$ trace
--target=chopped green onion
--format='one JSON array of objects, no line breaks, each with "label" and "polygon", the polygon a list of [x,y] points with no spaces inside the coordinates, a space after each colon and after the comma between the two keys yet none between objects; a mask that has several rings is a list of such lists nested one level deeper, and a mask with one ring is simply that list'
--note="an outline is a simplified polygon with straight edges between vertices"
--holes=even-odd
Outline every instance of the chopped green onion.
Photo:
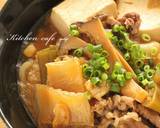
[{"label": "chopped green onion", "polygon": [[[133,76],[131,72],[127,72],[122,66],[120,62],[116,62],[113,69],[110,77],[111,89],[112,91],[117,92],[119,92],[120,88],[120,87],[124,86],[126,81],[132,78],[132,76]],[[118,88],[118,91],[117,90]]]},{"label": "chopped green onion", "polygon": [[114,36],[113,35],[112,32],[108,31],[106,33],[106,37],[110,39]]},{"label": "chopped green onion", "polygon": [[150,65],[145,65],[144,67],[144,71],[148,71],[150,69]]},{"label": "chopped green onion", "polygon": [[119,74],[117,70],[113,70],[112,75],[111,73],[111,77],[114,81],[116,79],[118,74]]},{"label": "chopped green onion", "polygon": [[124,49],[129,50],[131,49],[131,47],[134,43],[131,41],[127,41],[125,40],[123,44]]},{"label": "chopped green onion", "polygon": [[122,64],[120,62],[116,62],[114,66],[115,70],[118,70],[122,68]]},{"label": "chopped green onion", "polygon": [[160,72],[160,63],[156,65],[156,71]]},{"label": "chopped green onion", "polygon": [[79,33],[77,25],[73,24],[74,25],[70,25],[70,29],[69,32],[71,36],[79,36],[80,35],[80,31]]},{"label": "chopped green onion", "polygon": [[100,81],[99,77],[93,77],[91,78],[91,82],[93,85],[97,85],[101,83],[101,79]]},{"label": "chopped green onion", "polygon": [[104,72],[101,76],[102,81],[106,81],[108,79],[108,75],[105,73]]},{"label": "chopped green onion", "polygon": [[[73,54],[74,55],[78,57],[82,57],[85,51],[90,53],[91,55],[91,59],[90,57],[87,63],[82,65],[82,70],[83,74],[86,79],[90,79],[90,80],[93,85],[97,85],[98,86],[103,81],[107,81],[108,79],[107,71],[110,67],[110,66],[107,59],[108,55],[108,52],[103,49],[102,45],[95,45],[89,44],[84,48],[79,48],[74,51]],[[73,26],[71,27],[71,31],[73,31],[77,28],[74,26]]]},{"label": "chopped green onion", "polygon": [[135,72],[136,74],[140,74],[141,72],[141,70],[140,69],[136,69]]},{"label": "chopped green onion", "polygon": [[147,79],[146,79],[142,80],[143,87],[144,86],[150,83],[149,82]]},{"label": "chopped green onion", "polygon": [[82,69],[83,67],[83,70],[87,68],[89,65],[87,64],[83,64]]},{"label": "chopped green onion", "polygon": [[147,70],[146,73],[147,78],[152,78],[154,73],[154,70],[150,69],[151,70]]},{"label": "chopped green onion", "polygon": [[103,56],[99,53],[93,53],[92,56],[92,58],[96,60],[97,59],[101,58]]},{"label": "chopped green onion", "polygon": [[87,46],[87,50],[92,53],[93,53],[94,49],[94,46],[92,44],[88,44]]},{"label": "chopped green onion", "polygon": [[138,51],[140,47],[140,46],[136,44],[134,44],[132,45],[130,50],[133,52],[137,52],[136,53],[140,51]]},{"label": "chopped green onion", "polygon": [[118,32],[122,32],[126,31],[125,27],[121,25],[114,25],[112,29],[112,32],[117,33]]},{"label": "chopped green onion", "polygon": [[125,78],[126,80],[130,80],[133,76],[131,72],[125,72]]},{"label": "chopped green onion", "polygon": [[110,66],[109,63],[106,63],[102,65],[102,67],[104,70],[108,70]]},{"label": "chopped green onion", "polygon": [[93,47],[94,52],[102,52],[103,51],[102,46],[101,44],[97,45]]},{"label": "chopped green onion", "polygon": [[77,30],[71,30],[70,33],[71,36],[79,36],[80,34],[81,33]]},{"label": "chopped green onion", "polygon": [[117,43],[117,45],[120,49],[122,47],[124,43],[123,40],[119,40]]},{"label": "chopped green onion", "polygon": [[141,35],[141,39],[146,42],[152,41],[151,40],[151,39],[150,35],[149,35],[145,33]]},{"label": "chopped green onion", "polygon": [[120,93],[120,86],[118,84],[114,83],[111,84],[111,90],[110,88],[111,91],[116,93]]},{"label": "chopped green onion", "polygon": [[102,54],[104,57],[108,57],[109,55],[107,51],[103,50],[102,53]]},{"label": "chopped green onion", "polygon": [[143,67],[144,63],[141,59],[137,60],[135,62],[136,67],[140,68]]},{"label": "chopped green onion", "polygon": [[[112,41],[119,49],[124,55],[125,60],[127,60],[129,64],[133,67],[133,70],[135,70],[136,75],[141,85],[150,85],[152,82],[152,78],[154,74],[155,70],[154,70],[150,67],[154,67],[154,64],[150,62],[154,61],[149,58],[148,57],[146,51],[143,50],[137,42],[130,40],[129,33],[125,30],[128,29],[119,25],[114,25],[112,29],[112,33],[113,35],[111,39],[112,39]],[[118,84],[120,88],[124,83],[125,82],[133,77],[133,74],[129,72],[125,72],[127,71],[122,67],[124,66],[116,66],[116,63],[111,74],[111,81]],[[151,39],[151,37],[147,34],[142,34],[142,38],[145,42],[149,42]],[[158,49],[154,48],[152,49],[151,50],[151,55],[156,55],[158,51]],[[157,66],[156,69],[157,71]]]},{"label": "chopped green onion", "polygon": [[142,73],[138,75],[138,79],[139,81],[143,81],[145,79],[143,74]]},{"label": "chopped green onion", "polygon": [[95,45],[89,44],[87,46],[87,50],[92,53],[102,53],[103,49],[102,45],[101,44],[97,45],[93,46]]},{"label": "chopped green onion", "polygon": [[76,49],[73,54],[74,55],[78,57],[82,57],[83,55],[83,49],[81,48],[77,49]]},{"label": "chopped green onion", "polygon": [[92,97],[92,94],[88,91],[84,93],[84,95],[89,101]]},{"label": "chopped green onion", "polygon": [[123,86],[126,80],[125,81],[125,77],[124,74],[118,74],[117,77],[117,82],[119,82],[120,86]]},{"label": "chopped green onion", "polygon": [[143,88],[146,84],[148,86],[153,83],[152,78],[154,76],[155,70],[153,69],[151,69],[150,65],[145,65],[142,70],[142,67],[141,70],[139,69],[141,71],[137,72],[137,77],[142,86]]},{"label": "chopped green onion", "polygon": [[90,60],[87,62],[88,63],[82,66],[84,76],[87,78],[89,78],[91,80],[92,84],[97,85],[99,85],[102,81],[106,81],[108,79],[107,70],[108,70],[110,66],[107,59],[108,55],[108,51],[107,53],[103,48],[102,45],[96,45],[88,44],[86,48],[85,46],[85,50],[86,50],[92,54]]},{"label": "chopped green onion", "polygon": [[93,68],[89,66],[85,67],[83,70],[83,74],[84,72],[85,77],[91,77],[93,73]]},{"label": "chopped green onion", "polygon": [[118,37],[114,36],[113,35],[111,39],[112,41],[113,42],[115,43],[118,42]]},{"label": "chopped green onion", "polygon": [[101,56],[102,57],[97,57],[97,60],[96,61],[101,64],[105,64],[106,62],[106,58]]},{"label": "chopped green onion", "polygon": [[78,29],[77,25],[73,24],[71,25],[70,26],[70,30],[73,30]]},{"label": "chopped green onion", "polygon": [[127,61],[130,60],[130,54],[128,52],[124,54],[124,57]]},{"label": "chopped green onion", "polygon": [[151,50],[151,55],[154,56],[158,53],[158,49],[155,47],[154,46]]},{"label": "chopped green onion", "polygon": [[100,77],[101,75],[101,71],[99,70],[95,70],[94,69],[93,74],[92,76],[96,77]]}]

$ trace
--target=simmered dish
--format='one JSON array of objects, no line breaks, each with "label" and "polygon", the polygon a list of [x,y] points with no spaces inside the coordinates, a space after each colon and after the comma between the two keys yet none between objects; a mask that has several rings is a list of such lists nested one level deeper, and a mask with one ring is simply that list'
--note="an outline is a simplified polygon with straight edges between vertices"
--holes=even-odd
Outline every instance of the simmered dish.
[{"label": "simmered dish", "polygon": [[39,128],[155,128],[160,128],[160,42],[160,17],[160,4],[159,0],[121,0],[117,1],[111,0],[66,0],[54,8],[53,7],[50,17],[46,19],[46,24],[37,32],[37,37],[50,36],[54,36],[54,40],[46,42],[38,41],[29,42],[22,51],[24,57],[19,68],[19,79],[20,95],[24,104]]}]

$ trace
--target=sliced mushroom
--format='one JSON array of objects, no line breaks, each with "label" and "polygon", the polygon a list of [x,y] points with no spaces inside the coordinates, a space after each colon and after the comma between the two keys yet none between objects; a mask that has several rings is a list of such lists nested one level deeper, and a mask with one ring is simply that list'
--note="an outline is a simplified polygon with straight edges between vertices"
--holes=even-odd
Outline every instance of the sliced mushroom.
[{"label": "sliced mushroom", "polygon": [[59,47],[60,45],[59,50],[59,54],[62,55],[68,54],[68,53],[70,50],[79,48],[87,46],[87,43],[81,39],[77,37],[67,37],[69,38],[60,41],[59,44],[60,42]]}]

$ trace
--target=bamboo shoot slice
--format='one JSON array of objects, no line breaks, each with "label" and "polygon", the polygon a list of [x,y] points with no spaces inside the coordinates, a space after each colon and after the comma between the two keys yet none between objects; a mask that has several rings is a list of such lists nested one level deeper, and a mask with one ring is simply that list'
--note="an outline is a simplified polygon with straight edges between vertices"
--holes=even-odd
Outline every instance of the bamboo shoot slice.
[{"label": "bamboo shoot slice", "polygon": [[148,95],[148,93],[142,88],[132,79],[132,80],[127,81],[125,85],[121,90],[121,94],[127,96],[131,97],[138,101],[138,102],[143,103],[146,99]]},{"label": "bamboo shoot slice", "polygon": [[[126,70],[131,72],[134,73],[134,72],[130,66],[124,59],[122,56],[113,45],[110,40],[106,37],[105,32],[105,31],[101,22],[99,19],[95,19],[90,21],[86,23],[85,23],[80,26],[80,31],[84,33],[86,33],[93,37],[96,41],[96,43],[101,43],[107,52],[108,51],[110,53],[109,60],[110,63],[113,64],[117,61],[121,62]],[[133,80],[127,82],[130,84],[126,84],[124,88],[122,88],[122,94],[125,95],[129,96],[136,99],[137,101],[142,102],[146,99],[147,95],[147,92],[142,88]],[[133,94],[131,94],[130,90],[133,90]]]},{"label": "bamboo shoot slice", "polygon": [[116,48],[115,49],[119,58],[121,62],[124,66],[127,71],[132,73],[135,74],[133,70],[129,64],[127,62]]},{"label": "bamboo shoot slice", "polygon": [[134,73],[134,72],[130,66],[124,59],[122,56],[113,45],[110,40],[106,37],[105,31],[101,22],[100,19],[93,19],[95,20],[91,20],[90,22],[85,23],[80,26],[80,31],[84,33],[89,33],[89,35],[91,35],[96,41],[96,43],[98,43],[102,44],[106,51],[108,51],[110,53],[109,60],[113,65],[116,61],[120,61],[123,64],[127,71],[129,71],[133,73]]},{"label": "bamboo shoot slice", "polygon": [[158,72],[156,72],[153,78],[154,82],[158,85],[160,86],[160,73]]},{"label": "bamboo shoot slice", "polygon": [[157,85],[156,84],[154,92],[152,97],[148,97],[151,99],[145,101],[144,106],[145,106],[160,113],[160,87]]},{"label": "bamboo shoot slice", "polygon": [[80,27],[80,31],[83,33],[86,33],[90,35],[94,38],[95,41],[96,39],[96,43],[102,44],[106,51],[108,51],[110,53],[109,60],[110,62],[114,64],[116,60],[117,61],[119,61],[120,60],[116,53],[114,49],[114,47],[111,43],[109,39],[107,38],[106,37],[105,31],[101,22],[99,19],[94,19],[90,21],[81,25]]}]

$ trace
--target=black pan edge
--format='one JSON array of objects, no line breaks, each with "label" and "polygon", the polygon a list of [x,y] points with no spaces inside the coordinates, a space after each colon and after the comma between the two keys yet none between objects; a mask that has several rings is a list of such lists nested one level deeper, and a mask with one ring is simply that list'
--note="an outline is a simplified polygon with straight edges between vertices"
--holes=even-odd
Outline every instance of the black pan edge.
[{"label": "black pan edge", "polygon": [[[9,122],[9,125],[13,127],[14,128],[35,128],[34,124],[32,122],[26,112],[21,102],[20,98],[18,94],[17,76],[16,67],[20,52],[22,43],[22,41],[9,41],[5,40],[6,38],[7,37],[3,37],[3,44],[0,50],[0,105],[2,112],[5,116],[7,120],[6,122]],[[42,16],[50,9],[61,1],[57,0],[35,0],[26,8],[16,20],[12,27],[10,29],[8,35],[11,34],[15,33],[16,34],[20,34],[24,36],[29,32],[32,27],[40,18]]]}]

